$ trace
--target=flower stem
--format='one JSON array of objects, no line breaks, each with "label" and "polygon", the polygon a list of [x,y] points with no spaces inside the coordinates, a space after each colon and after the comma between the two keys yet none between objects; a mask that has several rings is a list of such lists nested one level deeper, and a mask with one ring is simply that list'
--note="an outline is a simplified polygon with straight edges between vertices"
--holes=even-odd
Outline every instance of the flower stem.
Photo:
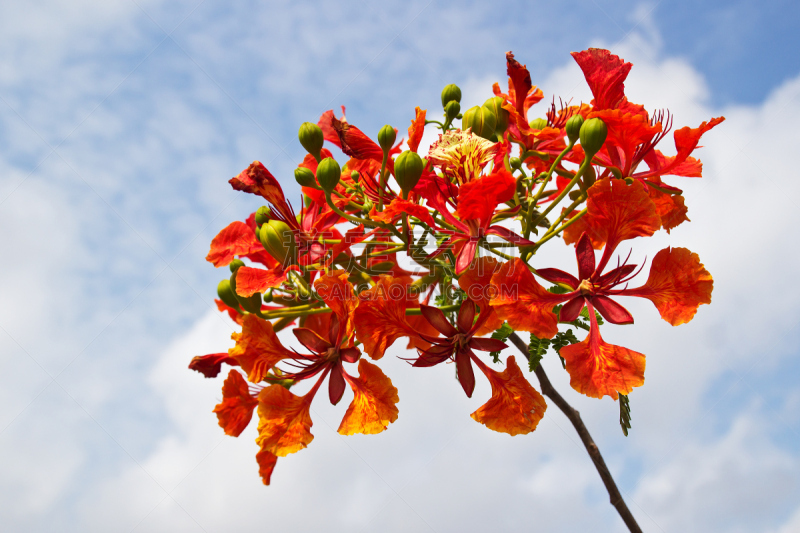
[{"label": "flower stem", "polygon": [[[567,417],[575,428],[596,468],[605,486],[610,498],[610,503],[614,506],[631,533],[643,533],[626,504],[598,448],[583,422],[578,411],[570,406],[554,388],[540,363],[535,370],[543,394],[552,400]],[[527,357],[528,351],[527,345],[516,333],[512,333],[509,338],[520,351]]]}]

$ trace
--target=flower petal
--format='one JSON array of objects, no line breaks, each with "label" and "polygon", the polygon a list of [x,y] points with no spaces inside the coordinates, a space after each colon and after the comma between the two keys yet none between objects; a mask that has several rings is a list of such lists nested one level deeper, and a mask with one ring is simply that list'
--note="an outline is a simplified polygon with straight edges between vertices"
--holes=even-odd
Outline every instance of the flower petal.
[{"label": "flower petal", "polygon": [[[348,280],[349,274],[343,270],[337,270],[323,275],[315,282],[314,287],[318,295],[325,303],[338,317],[342,330],[340,334],[342,339],[347,340],[352,336],[353,328],[353,313],[359,302],[354,292],[352,284]],[[336,339],[330,339],[331,343],[336,343]]]},{"label": "flower petal", "polygon": [[395,421],[398,416],[398,410],[396,404],[399,400],[397,390],[392,384],[391,380],[375,365],[362,358],[358,365],[359,377],[345,376],[355,395],[338,429],[339,433],[343,435],[362,434],[376,434],[385,430],[389,424]]},{"label": "flower petal", "polygon": [[426,110],[421,110],[418,106],[415,109],[415,117],[412,121],[411,125],[408,130],[409,137],[407,142],[409,150],[417,152],[419,145],[424,132],[426,116]]},{"label": "flower petal", "polygon": [[500,373],[493,370],[483,365],[478,365],[489,380],[492,388],[492,398],[473,413],[471,417],[494,431],[506,433],[510,435],[526,434],[535,430],[546,410],[547,406],[544,399],[539,392],[535,390],[525,378],[515,361],[514,356],[509,356],[506,363],[506,370]]},{"label": "flower petal", "polygon": [[462,221],[471,220],[476,220],[483,224],[488,224],[498,204],[508,201],[512,198],[516,189],[516,180],[504,167],[498,171],[466,183],[460,187],[458,195],[458,205],[456,213]]},{"label": "flower petal", "polygon": [[[559,353],[566,362],[566,369],[570,376],[570,384],[577,391],[590,397],[599,398],[610,396],[616,400],[619,392],[628,395],[634,387],[640,386],[644,383],[645,355],[631,350],[604,342],[593,318],[592,328],[584,341],[562,348]],[[590,316],[595,312],[590,306]]]},{"label": "flower petal", "polygon": [[507,321],[513,329],[532,332],[539,338],[552,338],[557,332],[558,317],[551,311],[555,305],[564,301],[570,297],[548,292],[536,281],[525,263],[521,259],[517,258],[504,264],[498,272],[492,277],[493,297],[490,303],[500,318]]},{"label": "flower petal", "polygon": [[299,270],[297,266],[293,265],[285,269],[281,265],[269,270],[244,266],[239,267],[236,272],[236,291],[240,296],[249,297],[258,292],[263,292],[270,288],[278,288],[286,281],[288,274],[291,270]]},{"label": "flower petal", "polygon": [[235,190],[242,191],[262,196],[273,206],[275,210],[287,224],[296,226],[296,219],[293,211],[286,201],[283,191],[278,181],[260,161],[254,161],[251,165],[237,176],[228,181]]},{"label": "flower petal", "polygon": [[263,389],[258,396],[259,433],[256,442],[263,450],[280,457],[296,452],[306,447],[314,438],[310,431],[312,424],[310,416],[310,403],[312,396],[296,396],[280,385],[275,384]]},{"label": "flower petal", "polygon": [[239,221],[234,221],[217,234],[212,240],[209,252],[205,259],[210,262],[216,267],[226,266],[237,256],[247,255],[259,251],[263,251],[263,247],[256,237],[251,228],[243,222]]},{"label": "flower petal", "polygon": [[600,295],[598,296],[594,296],[591,300],[594,307],[603,317],[607,322],[615,324],[632,324],[634,320],[633,316],[622,306],[613,300],[605,296]]},{"label": "flower petal", "polygon": [[621,291],[621,294],[643,297],[652,301],[659,311],[662,318],[674,326],[689,322],[695,315],[699,305],[710,303],[713,286],[713,278],[700,261],[699,256],[685,248],[668,248],[658,251],[652,262],[649,277],[645,285],[639,288]]},{"label": "flower petal", "polygon": [[598,181],[588,189],[587,213],[583,218],[588,226],[587,233],[593,242],[607,242],[607,249],[613,249],[622,241],[637,237],[653,235],[662,225],[654,204],[638,180],[629,185],[624,180],[605,178]]},{"label": "flower petal", "polygon": [[375,220],[391,224],[404,213],[417,218],[429,226],[435,229],[436,225],[427,208],[404,199],[400,198],[396,198],[387,205],[382,212],[378,212],[374,207],[370,213],[370,217]]},{"label": "flower petal", "polygon": [[212,378],[217,376],[221,370],[222,362],[232,366],[239,366],[239,364],[236,360],[231,358],[227,352],[223,353],[217,353],[200,356],[195,356],[191,361],[189,365],[189,369],[197,371],[201,373],[207,378]]},{"label": "flower petal", "polygon": [[254,409],[258,404],[258,400],[250,395],[247,382],[238,371],[231,369],[228,376],[225,380],[222,389],[223,401],[212,410],[217,414],[219,424],[227,435],[238,437],[250,422]]},{"label": "flower petal", "polygon": [[593,105],[599,109],[614,109],[624,100],[624,83],[633,64],[625,62],[617,56],[612,54],[607,50],[595,48],[590,48],[581,52],[575,52],[571,54],[582,70],[594,97]]},{"label": "flower petal", "polygon": [[229,350],[228,354],[239,363],[248,375],[248,380],[254,384],[263,381],[270,369],[281,360],[287,358],[293,358],[295,354],[283,346],[276,334],[271,323],[249,313],[243,320],[243,328],[241,333],[232,333],[232,339],[236,341],[236,345]]},{"label": "flower petal", "polygon": [[364,351],[372,358],[377,360],[383,357],[385,350],[399,338],[404,336],[417,337],[417,332],[406,319],[405,310],[413,303],[409,298],[403,278],[395,278],[388,276],[381,276],[375,286],[359,294],[360,301],[354,313],[354,321],[356,337],[363,345]]},{"label": "flower petal", "polygon": [[276,465],[277,460],[277,456],[266,450],[261,449],[256,455],[256,459],[259,466],[259,474],[264,485],[269,485],[272,473]]}]

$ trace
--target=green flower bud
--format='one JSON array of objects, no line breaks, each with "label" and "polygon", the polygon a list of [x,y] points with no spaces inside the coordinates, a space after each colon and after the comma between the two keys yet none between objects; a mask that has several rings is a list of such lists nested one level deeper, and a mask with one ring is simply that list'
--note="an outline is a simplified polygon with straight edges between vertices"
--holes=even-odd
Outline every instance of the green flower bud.
[{"label": "green flower bud", "polygon": [[606,139],[608,131],[604,122],[598,118],[593,118],[584,122],[580,129],[580,143],[587,155],[592,156],[598,152],[602,147]]},{"label": "green flower bud", "polygon": [[350,176],[352,181],[357,184],[360,178],[360,173],[357,171],[352,171]]},{"label": "green flower bud", "polygon": [[395,178],[402,191],[406,196],[417,184],[422,174],[424,167],[424,163],[421,157],[416,152],[408,150],[401,153],[395,160]]},{"label": "green flower bud", "polygon": [[224,279],[219,282],[217,290],[218,295],[220,299],[228,306],[235,309],[239,309],[239,302],[234,293],[229,279]]},{"label": "green flower bud", "polygon": [[476,106],[465,111],[462,121],[462,131],[470,127],[473,133],[490,141],[494,132],[497,120],[496,115],[490,110],[484,107]]},{"label": "green flower bud", "polygon": [[263,224],[269,220],[271,216],[271,211],[269,207],[265,206],[262,206],[257,209],[255,216],[256,225],[260,227]]},{"label": "green flower bud", "polygon": [[456,118],[459,114],[461,109],[459,102],[454,100],[449,101],[444,107],[446,115],[446,120],[451,121]]},{"label": "green flower bud", "polygon": [[324,158],[319,164],[317,170],[317,180],[320,186],[324,191],[329,192],[333,191],[340,179],[341,175],[341,168],[334,158]]},{"label": "green flower bud", "polygon": [[313,172],[309,169],[305,167],[297,167],[294,172],[294,176],[298,184],[304,187],[318,188],[317,182]]},{"label": "green flower bud", "polygon": [[508,126],[509,112],[501,107],[505,100],[501,97],[497,96],[487,100],[483,105],[483,107],[488,109],[494,113],[497,118],[495,129],[495,132],[500,139]]},{"label": "green flower bud", "polygon": [[240,267],[245,266],[244,262],[238,259],[233,259],[229,265],[229,268],[232,273],[235,273]]},{"label": "green flower bud", "polygon": [[547,120],[543,118],[539,118],[532,120],[529,125],[532,129],[536,130],[540,130],[544,129],[547,125]]},{"label": "green flower bud", "polygon": [[281,264],[286,266],[294,262],[295,252],[296,247],[294,235],[291,229],[285,222],[277,220],[272,220],[262,225],[259,231],[259,240],[269,254]]},{"label": "green flower bud", "polygon": [[308,122],[304,122],[300,127],[298,135],[301,145],[313,156],[319,161],[321,157],[321,151],[324,141],[324,136],[322,130],[318,125]]},{"label": "green flower bud", "polygon": [[456,84],[450,84],[445,86],[441,94],[441,99],[443,107],[446,107],[449,102],[454,101],[460,103],[461,97],[461,90]]},{"label": "green flower bud", "polygon": [[578,139],[580,134],[580,130],[584,122],[584,120],[582,116],[578,114],[571,117],[567,120],[566,125],[566,131],[568,138],[571,143],[575,143]]},{"label": "green flower bud", "polygon": [[396,132],[394,128],[389,125],[384,125],[380,130],[378,134],[378,143],[382,149],[385,155],[387,154],[394,144],[396,137]]},{"label": "green flower bud", "polygon": [[510,167],[515,170],[521,168],[522,164],[522,161],[517,157],[512,157],[514,158],[510,158],[509,163]]}]

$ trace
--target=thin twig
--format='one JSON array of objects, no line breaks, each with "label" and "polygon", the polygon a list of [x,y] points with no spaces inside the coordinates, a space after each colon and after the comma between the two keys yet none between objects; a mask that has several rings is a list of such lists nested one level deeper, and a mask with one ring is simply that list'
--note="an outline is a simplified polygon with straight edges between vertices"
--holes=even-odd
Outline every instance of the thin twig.
[{"label": "thin twig", "polygon": [[[541,364],[535,370],[543,394],[551,399],[567,417],[575,428],[595,466],[610,496],[610,502],[616,509],[631,533],[643,533],[626,504],[598,448],[583,422],[578,411],[571,407],[558,392],[554,389]],[[516,333],[512,333],[509,338],[520,351],[527,357],[528,351],[527,345]]]}]

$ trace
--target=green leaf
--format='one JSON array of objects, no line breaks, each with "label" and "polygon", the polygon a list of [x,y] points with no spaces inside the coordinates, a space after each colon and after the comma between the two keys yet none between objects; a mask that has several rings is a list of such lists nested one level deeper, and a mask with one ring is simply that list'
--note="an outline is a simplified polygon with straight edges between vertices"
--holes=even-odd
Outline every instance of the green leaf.
[{"label": "green leaf", "polygon": [[[504,322],[502,326],[492,333],[491,338],[499,340],[505,342],[508,338],[514,331],[508,323]],[[500,354],[499,350],[494,352],[490,352],[489,356],[490,355],[495,363],[500,363],[499,354]]]},{"label": "green leaf", "polygon": [[551,341],[548,339],[541,339],[531,333],[530,337],[531,339],[528,348],[529,371],[535,371],[550,346]]},{"label": "green leaf", "polygon": [[[589,308],[585,307],[580,311],[580,316],[587,320],[588,322],[589,318],[588,309]],[[601,316],[597,311],[595,311],[595,315],[598,325],[603,325],[604,321]]]},{"label": "green leaf", "polygon": [[619,420],[623,433],[627,437],[628,435],[628,430],[631,429],[631,418],[629,400],[627,395],[619,394],[620,419]]},{"label": "green leaf", "polygon": [[555,294],[565,294],[569,292],[572,292],[572,290],[566,288],[558,285],[554,285],[547,289],[548,292]]}]

